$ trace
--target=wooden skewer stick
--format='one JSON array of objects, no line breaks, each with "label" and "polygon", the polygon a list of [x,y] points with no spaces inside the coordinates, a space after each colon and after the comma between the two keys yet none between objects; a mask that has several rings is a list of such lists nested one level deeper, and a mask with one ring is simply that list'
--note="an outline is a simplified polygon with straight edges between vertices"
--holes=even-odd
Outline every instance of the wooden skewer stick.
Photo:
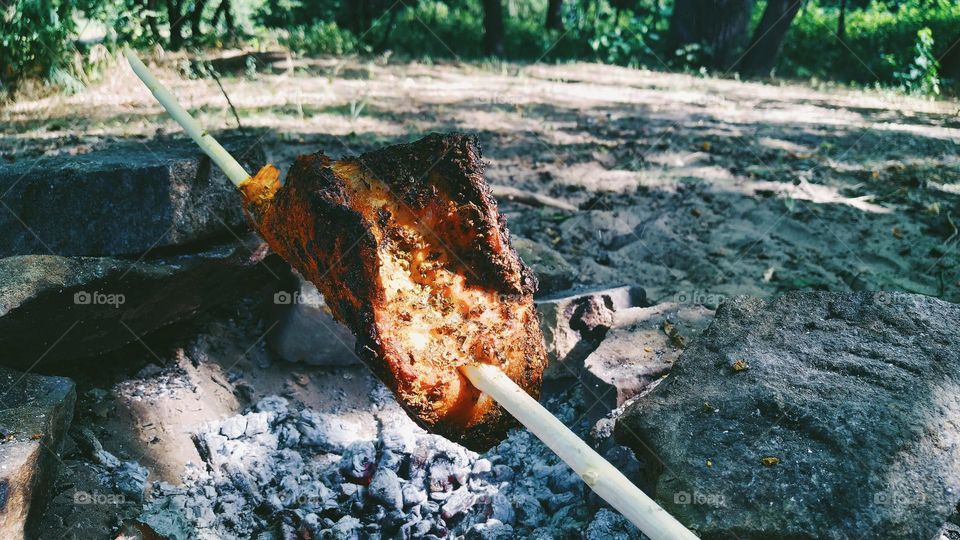
[{"label": "wooden skewer stick", "polygon": [[646,535],[652,539],[696,539],[697,537],[634,485],[617,469],[589,446],[495,366],[483,364],[472,364],[460,368],[474,386],[491,397],[518,420],[552,450],[577,473],[592,490],[631,521]]},{"label": "wooden skewer stick", "polygon": [[[653,540],[694,540],[698,538],[634,485],[618,470],[579,438],[540,404],[519,387],[496,366],[481,364],[464,365],[461,370],[474,386],[494,399],[542,441],[575,471],[579,474],[589,487],[637,526],[641,531]],[[203,150],[227,175],[236,186],[250,177],[241,165],[195,121],[176,99],[152,74],[132,51],[126,50],[125,54],[135,72],[167,111]]]},{"label": "wooden skewer stick", "polygon": [[168,89],[155,77],[132,50],[126,49],[124,53],[132,69],[169,114],[186,132],[192,139],[211,159],[222,170],[235,186],[239,186],[243,181],[249,178],[248,174],[240,163],[235,159],[211,136],[200,125],[181,105]]}]

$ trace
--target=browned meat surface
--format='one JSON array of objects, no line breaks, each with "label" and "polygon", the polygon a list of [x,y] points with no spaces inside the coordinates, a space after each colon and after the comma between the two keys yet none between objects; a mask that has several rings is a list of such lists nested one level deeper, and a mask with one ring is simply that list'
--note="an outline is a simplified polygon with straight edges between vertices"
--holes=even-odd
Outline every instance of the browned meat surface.
[{"label": "browned meat surface", "polygon": [[321,290],[335,316],[357,334],[357,353],[394,392],[403,406],[426,428],[477,449],[489,447],[503,437],[513,421],[490,397],[480,395],[456,368],[471,361],[496,365],[529,393],[537,398],[546,358],[532,297],[537,282],[510,245],[508,231],[485,182],[477,140],[471,136],[434,134],[414,143],[394,146],[335,162],[320,153],[298,157],[281,188],[276,169],[267,167],[242,186],[250,213],[270,246]]}]

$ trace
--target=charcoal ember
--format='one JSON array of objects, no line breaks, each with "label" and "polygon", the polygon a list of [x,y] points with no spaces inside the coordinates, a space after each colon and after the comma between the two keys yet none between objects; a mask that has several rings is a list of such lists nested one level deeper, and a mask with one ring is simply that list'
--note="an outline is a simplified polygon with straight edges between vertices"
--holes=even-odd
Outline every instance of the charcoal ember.
[{"label": "charcoal ember", "polygon": [[464,486],[454,491],[447,499],[443,505],[441,510],[441,514],[444,519],[450,519],[465,512],[473,506],[477,499],[477,495],[470,492],[466,486]]},{"label": "charcoal ember", "polygon": [[518,522],[530,527],[533,527],[546,520],[546,514],[539,501],[535,497],[525,493],[521,493],[514,496],[513,502]]},{"label": "charcoal ember", "polygon": [[547,508],[551,512],[555,512],[560,509],[569,506],[582,499],[584,495],[574,492],[561,492],[548,497],[545,503]]},{"label": "charcoal ember", "polygon": [[417,521],[412,521],[405,524],[400,528],[400,538],[406,539],[421,538],[427,535],[433,527],[434,525],[431,521],[425,520],[421,520]]},{"label": "charcoal ember", "polygon": [[515,513],[511,501],[505,496],[499,493],[495,493],[490,500],[490,518],[504,524],[513,525],[515,518]]},{"label": "charcoal ember", "polygon": [[514,479],[514,470],[510,466],[503,464],[498,464],[493,466],[493,477],[495,481],[500,482],[508,482]]},{"label": "charcoal ember", "polygon": [[[201,467],[188,466],[183,487],[155,483],[144,513],[145,521],[180,525],[200,538],[253,537],[265,530],[280,531],[281,526],[295,538],[474,538],[545,538],[580,537],[602,505],[564,464],[526,431],[513,431],[504,442],[482,456],[419,428],[405,415],[388,392],[376,390],[373,395],[381,428],[377,439],[353,441],[339,455],[299,440],[303,418],[320,418],[313,414],[303,414],[304,406],[276,397],[263,398],[240,420],[227,419],[201,427],[195,438],[211,448]],[[584,396],[570,390],[547,402],[548,409],[574,420],[585,409]],[[612,441],[607,437],[601,450],[611,455]],[[298,436],[286,437],[289,429]],[[630,462],[624,453],[621,463]]]},{"label": "charcoal ember", "polygon": [[343,451],[339,467],[340,471],[347,479],[356,483],[368,484],[375,470],[376,450],[373,443],[369,441],[359,441],[351,444]]},{"label": "charcoal ember", "polygon": [[246,428],[244,434],[247,437],[252,437],[259,434],[268,433],[270,428],[270,424],[275,415],[269,412],[262,412],[258,413],[253,413],[246,415],[247,419]]},{"label": "charcoal ember", "polygon": [[344,516],[332,527],[324,532],[323,538],[329,538],[332,540],[350,540],[359,539],[363,527],[359,519],[351,516]]},{"label": "charcoal ember", "polygon": [[410,483],[404,483],[401,489],[404,507],[411,507],[419,505],[427,500],[427,492]]},{"label": "charcoal ember", "polygon": [[642,538],[640,532],[628,521],[621,515],[605,508],[601,508],[590,523],[586,532],[586,540],[632,540]]},{"label": "charcoal ember", "polygon": [[371,497],[384,504],[387,508],[394,509],[402,509],[404,500],[399,479],[394,471],[387,468],[378,468],[371,479],[369,487],[369,493]]},{"label": "charcoal ember", "polygon": [[433,463],[429,469],[429,491],[434,492],[447,492],[452,490],[457,482],[457,471],[455,466],[451,461],[442,460]]},{"label": "charcoal ember", "polygon": [[315,447],[324,451],[336,453],[342,453],[353,443],[359,441],[362,428],[359,422],[335,415],[320,413],[307,409],[301,411],[297,427],[300,434],[300,444]]},{"label": "charcoal ember", "polygon": [[492,463],[487,458],[481,458],[476,460],[473,464],[471,468],[471,475],[481,475],[492,472]]},{"label": "charcoal ember", "polygon": [[389,450],[383,449],[380,454],[377,464],[378,469],[384,468],[396,472],[400,469],[405,462],[406,458],[403,454]]},{"label": "charcoal ember", "polygon": [[219,433],[228,439],[237,439],[245,434],[247,425],[247,420],[246,416],[236,416],[226,419],[221,425]]},{"label": "charcoal ember", "polygon": [[547,480],[547,485],[552,492],[557,493],[577,492],[581,491],[584,485],[578,474],[565,464],[558,464],[550,473]]},{"label": "charcoal ember", "polygon": [[409,429],[404,429],[396,427],[386,427],[381,430],[380,439],[380,444],[384,450],[394,452],[401,455],[411,453],[417,443],[417,438],[415,433]]},{"label": "charcoal ember", "polygon": [[289,403],[286,399],[279,396],[266,396],[254,405],[253,409],[258,412],[268,412],[275,413],[279,418],[288,413],[288,407]]},{"label": "charcoal ember", "polygon": [[422,512],[426,514],[435,514],[440,510],[440,505],[436,501],[428,500],[420,505]]},{"label": "charcoal ember", "polygon": [[466,537],[467,540],[510,540],[516,537],[513,527],[507,524],[502,523],[493,518],[485,522],[473,525],[467,532]]},{"label": "charcoal ember", "polygon": [[624,446],[614,445],[603,453],[603,457],[616,467],[620,471],[629,478],[642,478],[643,467],[632,450]]}]

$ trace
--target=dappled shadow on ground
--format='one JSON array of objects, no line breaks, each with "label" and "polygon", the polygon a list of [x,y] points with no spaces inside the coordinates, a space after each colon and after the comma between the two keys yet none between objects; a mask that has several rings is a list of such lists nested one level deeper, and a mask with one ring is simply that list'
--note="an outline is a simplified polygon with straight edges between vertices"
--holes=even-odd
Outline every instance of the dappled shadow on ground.
[{"label": "dappled shadow on ground", "polygon": [[[805,87],[750,84],[582,64],[566,66],[505,66],[498,70],[469,66],[388,65],[327,59],[258,75],[255,79],[226,79],[225,85],[249,134],[263,140],[273,161],[285,168],[297,154],[321,150],[335,157],[360,153],[387,144],[412,140],[430,131],[476,131],[482,142],[491,182],[555,197],[578,207],[576,212],[503,202],[512,232],[557,251],[575,269],[577,282],[589,285],[638,284],[648,288],[653,298],[770,294],[792,289],[874,289],[917,292],[960,302],[957,223],[960,219],[960,138],[954,104],[922,102],[855,92],[819,92]],[[117,137],[156,138],[178,131],[146,97],[127,88],[114,99],[89,104],[77,97],[12,107],[3,112],[0,139],[8,160],[104,147]],[[211,128],[236,126],[221,93],[207,81],[177,81],[174,89]]]}]

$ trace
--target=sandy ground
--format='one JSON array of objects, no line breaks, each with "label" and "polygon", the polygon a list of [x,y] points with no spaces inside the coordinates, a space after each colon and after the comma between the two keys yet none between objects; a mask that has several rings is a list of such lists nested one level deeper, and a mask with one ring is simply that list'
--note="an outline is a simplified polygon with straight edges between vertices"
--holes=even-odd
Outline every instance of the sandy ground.
[{"label": "sandy ground", "polygon": [[[412,140],[432,131],[470,131],[481,137],[490,183],[556,198],[565,209],[501,200],[512,233],[553,248],[572,266],[576,284],[586,286],[641,285],[653,301],[714,307],[730,294],[770,295],[792,289],[909,291],[960,302],[960,234],[960,103],[915,100],[878,93],[738,82],[586,64],[542,66],[395,63],[329,59],[261,64],[257,74],[225,74],[222,80],[246,131],[262,140],[271,159],[283,169],[299,154],[320,150],[339,158],[387,144]],[[249,300],[197,331],[153,338],[95,361],[94,365],[123,365],[123,369],[74,368],[81,396],[79,422],[93,426],[107,450],[147,465],[152,479],[177,480],[185,463],[198,458],[188,435],[202,423],[236,413],[259,395],[285,394],[307,406],[363,416],[375,383],[362,368],[322,370],[272,360],[262,341],[271,324]],[[8,161],[55,159],[57,155],[89,151],[129,137],[143,142],[180,133],[126,68],[118,64],[97,87],[81,94],[20,101],[0,109],[0,157]],[[51,537],[94,538],[136,514],[135,506],[78,509],[70,495],[80,487],[96,488],[96,477],[74,450],[45,526]],[[213,80],[184,78],[168,60],[159,75],[211,131],[235,129],[237,124]]]},{"label": "sandy ground", "polygon": [[[710,304],[730,294],[770,294],[789,289],[875,289],[916,292],[956,301],[960,298],[960,274],[956,254],[960,216],[960,103],[932,102],[875,93],[741,82],[587,64],[552,66],[482,65],[434,65],[331,59],[264,64],[252,79],[242,73],[222,79],[247,132],[262,138],[272,159],[283,168],[298,154],[321,150],[333,156],[350,155],[388,143],[411,140],[431,131],[477,132],[483,144],[490,182],[556,197],[578,207],[577,212],[504,204],[513,233],[552,246],[579,270],[578,281],[585,284],[631,283],[646,286],[654,298],[706,298]],[[19,102],[0,111],[0,146],[6,159],[48,159],[61,152],[82,152],[120,138],[149,139],[179,132],[125,66],[119,64],[106,74],[104,83],[82,94]],[[208,79],[187,79],[170,68],[160,75],[211,130],[237,127],[217,84]]]}]

